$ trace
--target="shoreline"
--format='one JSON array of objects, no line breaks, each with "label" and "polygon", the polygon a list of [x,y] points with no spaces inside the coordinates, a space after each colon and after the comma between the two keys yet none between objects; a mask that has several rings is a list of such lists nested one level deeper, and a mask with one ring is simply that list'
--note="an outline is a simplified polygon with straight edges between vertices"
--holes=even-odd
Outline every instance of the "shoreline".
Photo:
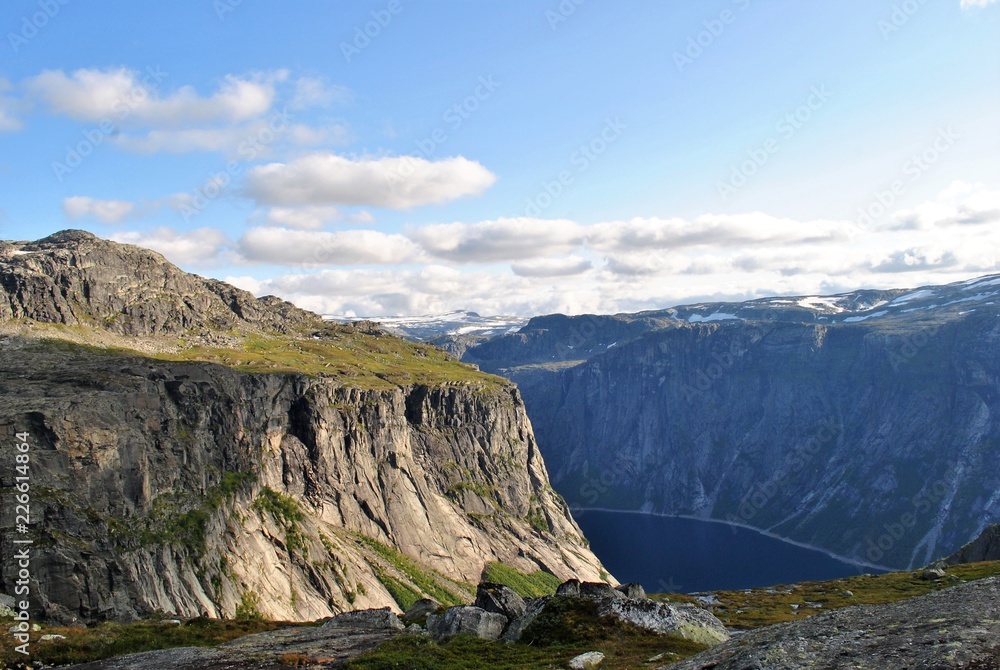
[{"label": "shoreline", "polygon": [[866,568],[883,572],[895,572],[900,570],[840,555],[826,549],[786,538],[770,532],[746,524],[718,519],[699,517],[691,515],[656,513],[637,510],[627,510],[597,507],[590,507],[570,506],[570,511],[575,516],[577,512],[592,512],[620,513],[669,518],[675,518],[714,523],[731,527],[737,527],[752,531],[760,535],[802,548],[816,551],[841,562],[859,568]]}]

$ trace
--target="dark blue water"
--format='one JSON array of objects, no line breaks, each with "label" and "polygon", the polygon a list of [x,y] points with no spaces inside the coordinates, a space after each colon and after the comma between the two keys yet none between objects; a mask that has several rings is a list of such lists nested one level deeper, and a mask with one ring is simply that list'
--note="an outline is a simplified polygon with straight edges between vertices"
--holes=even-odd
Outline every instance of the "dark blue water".
[{"label": "dark blue water", "polygon": [[819,551],[801,547],[743,528],[715,522],[623,512],[575,510],[574,516],[591,543],[591,548],[613,575],[621,582],[640,582],[648,592],[687,592],[736,589],[794,583],[800,581],[833,579],[875,571],[835,559]]}]

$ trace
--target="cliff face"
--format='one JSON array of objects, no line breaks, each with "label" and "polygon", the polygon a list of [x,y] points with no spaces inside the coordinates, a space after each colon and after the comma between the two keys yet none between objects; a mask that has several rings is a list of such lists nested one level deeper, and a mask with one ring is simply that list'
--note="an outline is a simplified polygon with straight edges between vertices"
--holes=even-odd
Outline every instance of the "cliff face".
[{"label": "cliff face", "polygon": [[[9,445],[23,432],[30,447],[31,533],[16,536],[10,509],[0,545],[0,590],[10,591],[16,576],[14,538],[33,537],[32,606],[57,620],[130,618],[158,611],[179,616],[257,614],[279,619],[309,620],[360,607],[400,606],[423,594],[454,603],[468,601],[487,561],[500,561],[526,572],[543,569],[565,578],[599,579],[604,571],[585,543],[564,502],[552,490],[518,391],[511,385],[382,334],[345,329],[283,340],[290,351],[322,346],[314,364],[324,371],[351,342],[353,356],[363,350],[385,365],[374,375],[241,370],[288,366],[284,349],[243,350],[212,351],[213,360],[238,355],[244,367],[173,358],[204,354],[172,343],[161,356],[79,344],[102,335],[75,322],[71,343],[39,318],[46,312],[36,309],[32,320],[8,322],[0,346],[0,438]],[[4,449],[1,479],[5,498],[13,494],[14,450]],[[235,328],[260,329],[274,314],[248,322],[235,315]],[[231,289],[249,307],[267,313],[270,305]],[[313,316],[302,312],[306,329],[323,328]],[[214,334],[194,327],[186,333],[200,339]],[[202,311],[190,324],[209,324]],[[37,304],[8,296],[9,304]]]},{"label": "cliff face", "polygon": [[[569,326],[537,333],[531,328],[491,343],[488,354],[507,349],[508,363],[470,351],[466,358],[518,381],[557,487],[573,505],[643,510],[726,520],[745,524],[869,563],[894,567],[922,565],[964,543],[987,523],[1000,519],[1000,474],[994,465],[1000,457],[1000,321],[994,301],[996,282],[989,277],[978,284],[926,289],[923,295],[893,292],[822,299],[775,299],[767,310],[760,304],[702,306],[673,311],[668,322],[652,323],[653,314],[605,318],[645,319],[646,331],[625,340],[610,341],[594,317],[576,317]],[[592,338],[576,337],[578,360],[566,360],[558,348],[517,347],[515,338],[566,343],[589,328]],[[806,310],[802,305],[827,305],[830,310]]]}]

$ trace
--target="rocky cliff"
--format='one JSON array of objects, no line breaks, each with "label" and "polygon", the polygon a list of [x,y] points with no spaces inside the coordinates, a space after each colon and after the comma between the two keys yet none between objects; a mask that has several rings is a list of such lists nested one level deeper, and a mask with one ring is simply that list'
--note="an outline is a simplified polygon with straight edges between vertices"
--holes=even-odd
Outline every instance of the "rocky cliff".
[{"label": "rocky cliff", "polygon": [[738,304],[705,304],[634,315],[537,318],[519,332],[468,349],[464,359],[518,381],[556,486],[573,505],[637,510],[719,519],[748,525],[867,563],[893,567],[922,565],[973,538],[984,525],[1000,520],[1000,376],[1000,278],[988,277],[959,284],[908,291],[865,291],[841,296],[778,298]]},{"label": "rocky cliff", "polygon": [[947,565],[954,565],[987,561],[1000,561],[1000,523],[988,527],[974,540],[963,546],[958,551],[942,560]]},{"label": "rocky cliff", "polygon": [[0,439],[5,446],[0,481],[9,499],[15,475],[15,444],[28,444],[32,527],[20,534],[11,509],[5,509],[0,554],[0,590],[10,592],[17,575],[14,539],[32,538],[31,603],[35,612],[60,621],[133,618],[157,611],[182,616],[253,616],[309,621],[353,608],[405,605],[424,594],[452,604],[468,599],[487,561],[499,561],[526,572],[543,569],[558,576],[597,579],[606,576],[560,498],[552,490],[518,391],[509,383],[453,361],[429,347],[411,344],[366,326],[333,326],[274,298],[259,299],[224,284],[183,273],[156,254],[70,230],[34,243],[6,243],[0,247],[0,331]]}]

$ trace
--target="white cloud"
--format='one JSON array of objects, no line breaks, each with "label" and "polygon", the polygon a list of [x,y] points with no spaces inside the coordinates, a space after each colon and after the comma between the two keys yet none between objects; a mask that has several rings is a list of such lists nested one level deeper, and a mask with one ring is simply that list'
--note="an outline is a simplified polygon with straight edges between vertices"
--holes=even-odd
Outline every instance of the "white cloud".
[{"label": "white cloud", "polygon": [[967,9],[975,7],[984,7],[995,4],[999,0],[961,0],[961,5],[962,9]]},{"label": "white cloud", "polygon": [[410,231],[411,238],[430,254],[439,258],[461,263],[514,261],[569,253],[580,246],[585,239],[584,228],[577,223],[567,220],[551,220],[527,218],[502,218],[492,221],[486,221],[473,224],[459,223],[425,225]]},{"label": "white cloud", "polygon": [[335,265],[400,264],[415,261],[419,256],[419,249],[406,237],[396,234],[389,234],[371,230],[351,230],[328,232],[293,230],[285,228],[257,227],[246,232],[238,244],[239,251],[248,262],[284,265]]},{"label": "white cloud", "polygon": [[592,261],[578,256],[569,256],[561,258],[544,258],[512,263],[511,268],[514,274],[523,277],[558,277],[579,275],[591,269],[593,265]]},{"label": "white cloud", "polygon": [[71,220],[77,220],[83,218],[95,218],[110,224],[118,223],[136,214],[136,204],[123,200],[103,200],[82,196],[73,196],[63,199],[63,213]]},{"label": "white cloud", "polygon": [[305,230],[319,230],[329,223],[339,219],[343,216],[337,208],[328,206],[308,206],[299,208],[279,207],[272,207],[266,213],[265,217],[268,224],[272,225]]},{"label": "white cloud", "polygon": [[222,258],[229,241],[225,233],[213,228],[204,228],[183,232],[164,227],[160,227],[149,231],[127,231],[113,235],[109,238],[115,241],[139,246],[159,252],[175,264],[186,265],[211,265],[219,262]]},{"label": "white cloud", "polygon": [[298,158],[288,163],[273,163],[253,168],[248,176],[247,193],[261,203],[271,205],[297,206],[302,205],[362,205],[404,209],[420,205],[444,203],[466,195],[477,195],[494,183],[496,176],[477,162],[460,157],[431,161],[414,157],[367,158],[353,159],[329,153],[317,153]]},{"label": "white cloud", "polygon": [[313,107],[328,107],[335,104],[346,104],[353,100],[353,94],[347,87],[330,84],[326,79],[318,77],[299,77],[295,83],[295,92],[289,104],[292,109],[303,109]]},{"label": "white cloud", "polygon": [[191,86],[184,86],[164,95],[160,89],[170,75],[152,67],[145,72],[122,68],[111,69],[79,69],[68,75],[61,70],[47,70],[25,81],[24,85],[29,94],[45,103],[51,112],[81,121],[99,123],[105,121],[134,124],[143,123],[166,127],[175,127],[215,121],[244,121],[262,116],[270,110],[275,100],[275,83],[288,76],[285,72],[253,73],[247,76],[227,75],[220,82],[216,91],[207,97],[199,95]]},{"label": "white cloud", "polygon": [[22,124],[16,114],[21,103],[4,95],[9,91],[11,87],[8,81],[0,76],[0,132],[7,132],[21,130]]},{"label": "white cloud", "polygon": [[817,243],[826,241],[851,239],[856,227],[842,222],[824,221],[803,222],[775,217],[758,212],[753,213],[721,216],[705,215],[692,220],[676,219],[642,218],[594,225],[588,235],[588,244],[596,249],[610,250],[648,249],[652,248],[663,249],[698,246],[725,247],[780,243]]}]

